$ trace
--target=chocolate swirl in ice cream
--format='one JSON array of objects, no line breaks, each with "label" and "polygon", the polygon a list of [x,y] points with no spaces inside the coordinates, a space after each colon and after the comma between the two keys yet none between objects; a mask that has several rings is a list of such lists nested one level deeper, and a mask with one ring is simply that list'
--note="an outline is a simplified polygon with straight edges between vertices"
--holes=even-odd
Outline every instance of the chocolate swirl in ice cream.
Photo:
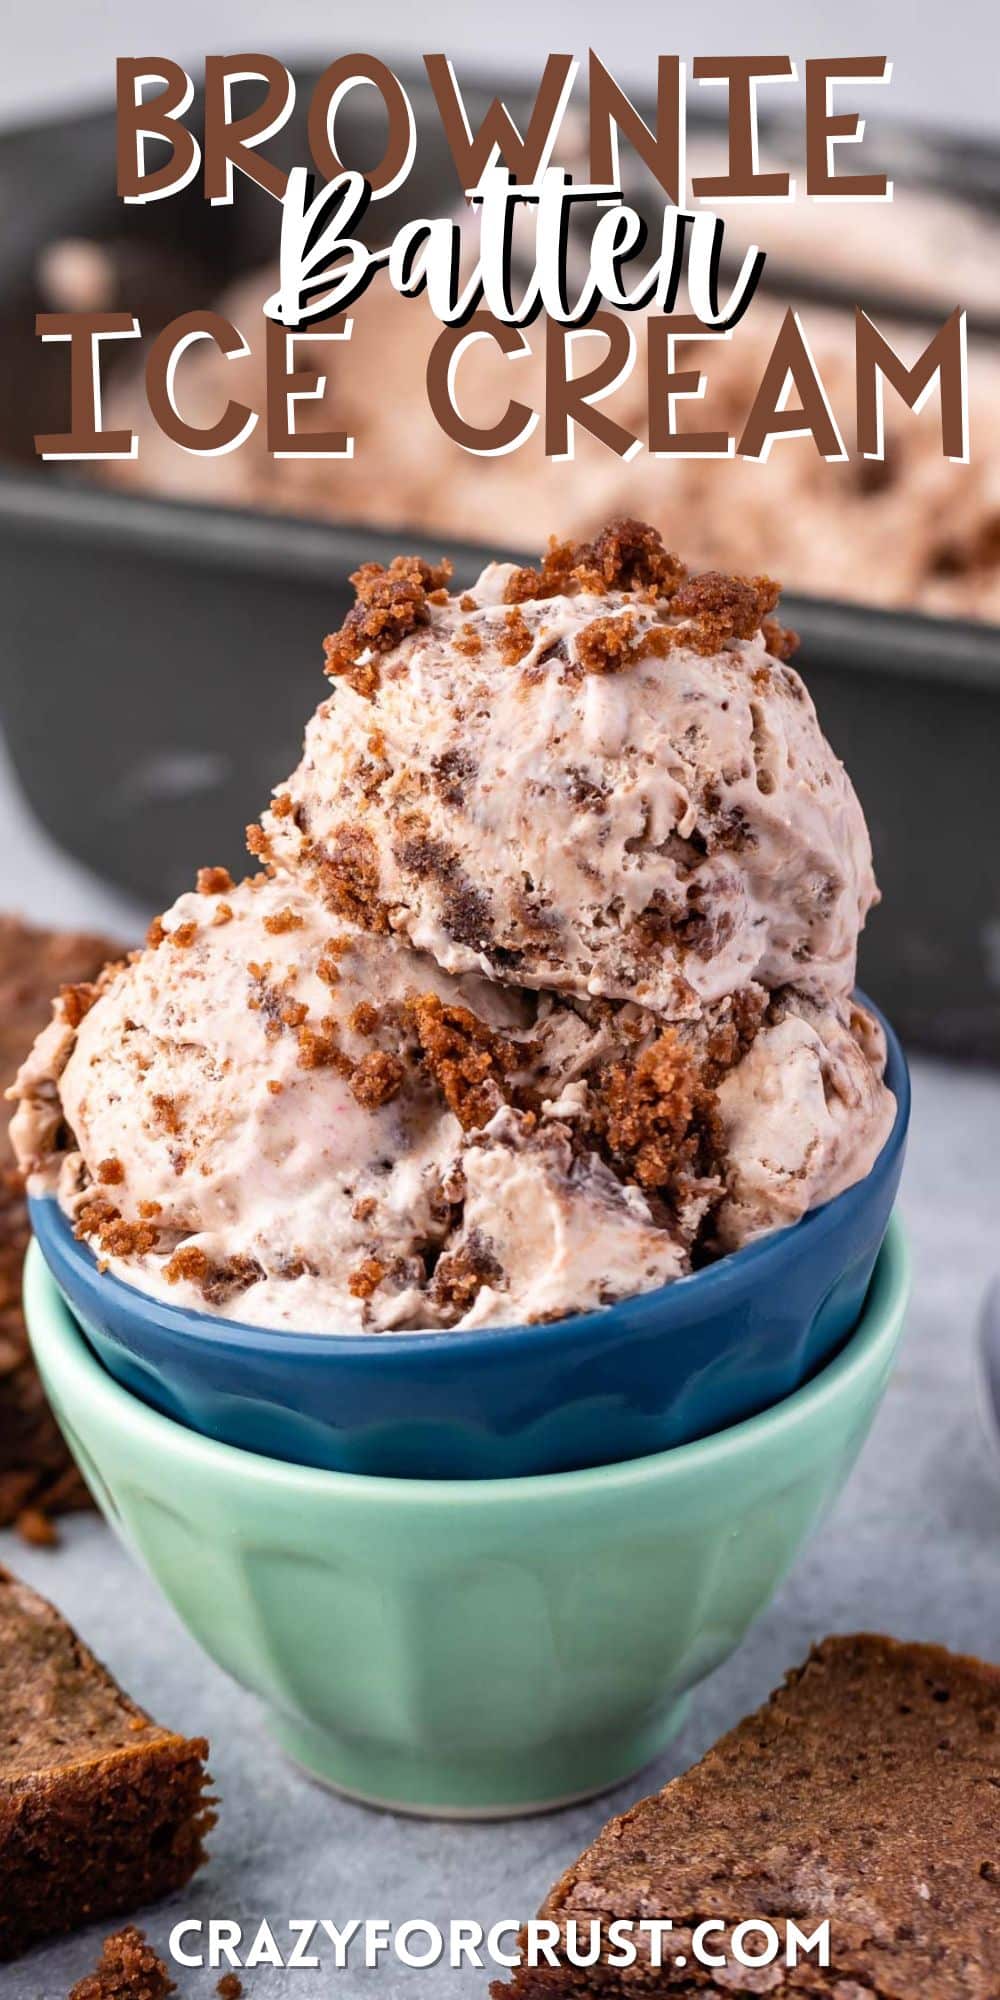
[{"label": "chocolate swirl in ice cream", "polygon": [[774,620],[778,589],[766,578],[691,577],[650,528],[619,521],[589,544],[554,544],[536,570],[492,565],[469,593],[449,593],[447,570],[408,556],[358,573],[356,605],[326,648],[332,691],[308,726],[303,760],[248,838],[264,869],[240,885],[213,868],[152,927],[146,949],[87,989],[65,993],[17,1081],[13,1137],[36,1190],[53,1189],[104,1265],[144,1289],[244,1321],[311,1330],[443,1329],[553,1318],[659,1285],[800,1215],[869,1171],[894,1118],[878,1031],[851,999],[857,934],[876,893],[862,811],[788,656],[795,641]]}]

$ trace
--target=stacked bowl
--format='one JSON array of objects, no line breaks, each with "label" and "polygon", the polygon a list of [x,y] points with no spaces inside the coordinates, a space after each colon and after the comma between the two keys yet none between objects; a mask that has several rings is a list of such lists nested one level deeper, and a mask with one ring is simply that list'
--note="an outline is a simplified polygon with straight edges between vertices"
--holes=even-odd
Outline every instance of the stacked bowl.
[{"label": "stacked bowl", "polygon": [[656,1756],[677,1726],[689,1689],[736,1647],[846,1477],[880,1402],[900,1332],[908,1285],[906,1249],[892,1213],[910,1116],[906,1061],[886,1023],[894,1128],[867,1177],[796,1223],[669,1285],[604,1309],[545,1324],[452,1333],[352,1336],[277,1333],[168,1305],[101,1270],[50,1196],[35,1200],[25,1304],[38,1363],[54,1409],[104,1512],[135,1549],[207,1653],[265,1702],[274,1736],[310,1772],[352,1796],[403,1811],[481,1816],[539,1810],[613,1786]]}]

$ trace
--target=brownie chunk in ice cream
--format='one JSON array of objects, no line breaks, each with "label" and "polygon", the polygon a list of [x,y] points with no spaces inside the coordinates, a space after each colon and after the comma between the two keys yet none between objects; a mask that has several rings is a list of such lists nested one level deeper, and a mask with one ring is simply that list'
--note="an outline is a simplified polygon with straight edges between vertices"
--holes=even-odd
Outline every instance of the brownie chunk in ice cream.
[{"label": "brownie chunk in ice cream", "polygon": [[104,1265],[146,1290],[233,1318],[312,1331],[443,1329],[550,1319],[651,1289],[802,1214],[868,1173],[894,1120],[879,1029],[851,999],[858,933],[876,893],[862,809],[788,657],[795,641],[774,620],[778,589],[765,578],[691,577],[650,528],[622,520],[586,545],[553,544],[537,570],[491,565],[470,593],[451,593],[447,568],[407,556],[357,573],[357,603],[325,647],[332,689],[308,727],[302,761],[248,837],[263,869],[241,885],[213,868],[153,926],[146,948],[91,989],[64,995],[17,1080],[13,1138],[36,1191],[54,1190]]}]

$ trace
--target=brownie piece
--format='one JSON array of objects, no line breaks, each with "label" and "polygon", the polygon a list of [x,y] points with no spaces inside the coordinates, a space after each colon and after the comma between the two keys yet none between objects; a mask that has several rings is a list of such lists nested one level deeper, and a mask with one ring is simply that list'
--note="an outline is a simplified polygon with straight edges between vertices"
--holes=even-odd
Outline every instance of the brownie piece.
[{"label": "brownie piece", "polygon": [[156,1724],[126,1696],[55,1609],[5,1570],[0,1571],[0,1961],[17,1955],[42,1938],[149,1903],[186,1883],[204,1858],[203,1837],[215,1820],[205,1791],[207,1743],[184,1738]]},{"label": "brownie piece", "polygon": [[134,1926],[129,1926],[105,1939],[99,1963],[95,1970],[73,1986],[67,2000],[164,2000],[177,1989],[166,1965],[148,1943],[143,1933]]},{"label": "brownie piece", "polygon": [[8,1133],[11,1108],[2,1097],[36,1035],[48,1022],[51,1001],[61,985],[92,979],[115,950],[107,940],[90,934],[44,931],[11,916],[0,915],[0,1527],[16,1523],[29,1541],[53,1540],[50,1515],[91,1505],[90,1497],[53,1419],[32,1360],[21,1305],[22,1268],[29,1232],[24,1192],[14,1166]]},{"label": "brownie piece", "polygon": [[[602,1961],[588,1968],[561,1965],[519,1968],[510,1986],[492,1985],[497,2000],[536,2000],[536,1996],[714,1995],[810,1993],[831,2000],[995,2000],[1000,1991],[1000,1669],[932,1646],[863,1635],[825,1639],[759,1711],[745,1719],[685,1775],[608,1824],[552,1891],[539,1914],[561,1925],[575,1917],[583,1956],[592,1918],[602,1921]],[[707,1948],[722,1954],[734,1926],[748,1918],[767,1919],[784,1942],[787,1918],[811,1932],[823,1917],[830,1920],[830,1968],[808,1961],[786,1969],[783,1950],[769,1967],[743,1968],[732,1960],[720,1973],[695,1963],[692,1929],[708,1917],[725,1925]],[[636,1930],[637,1963],[621,1970],[607,1964],[607,1922],[671,1919],[662,1968],[652,1966],[649,1938]],[[759,1934],[746,1940],[750,1951],[764,1948]]]}]

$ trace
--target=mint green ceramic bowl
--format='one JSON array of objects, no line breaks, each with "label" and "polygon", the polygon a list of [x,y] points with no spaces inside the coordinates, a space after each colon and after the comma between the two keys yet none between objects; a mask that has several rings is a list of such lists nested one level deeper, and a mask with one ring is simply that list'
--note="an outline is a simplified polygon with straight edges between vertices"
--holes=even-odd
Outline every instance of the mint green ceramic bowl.
[{"label": "mint green ceramic bowl", "polygon": [[535,1810],[609,1788],[653,1759],[677,1728],[689,1688],[733,1652],[848,1474],[884,1391],[902,1325],[909,1267],[899,1224],[892,1223],[859,1327],[840,1356],[806,1387],[761,1415],[703,1441],[614,1467],[496,1481],[388,1480],[291,1465],[216,1443],[161,1416],[119,1387],[93,1358],[33,1243],[26,1272],[26,1311],[38,1365],[57,1416],[103,1510],[148,1567],[191,1632],[218,1664],[263,1698],[275,1739],[312,1774],[367,1802],[428,1814],[486,1816]]}]

